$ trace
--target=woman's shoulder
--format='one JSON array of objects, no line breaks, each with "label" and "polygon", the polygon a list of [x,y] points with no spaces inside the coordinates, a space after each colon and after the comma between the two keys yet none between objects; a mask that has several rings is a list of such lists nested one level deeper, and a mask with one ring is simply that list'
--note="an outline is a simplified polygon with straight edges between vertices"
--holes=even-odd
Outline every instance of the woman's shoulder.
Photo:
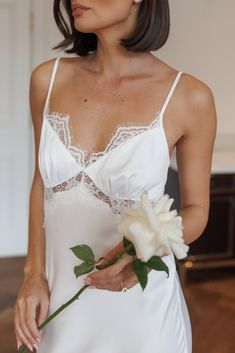
[{"label": "woman's shoulder", "polygon": [[199,104],[211,99],[213,96],[212,90],[207,83],[192,74],[185,71],[181,69],[179,69],[156,57],[155,63],[156,63],[155,67],[155,71],[158,76],[160,71],[163,73],[163,77],[167,82],[170,81],[172,82],[178,73],[181,72],[181,76],[179,81],[177,85],[177,90],[176,94],[177,94],[183,98],[190,104]]},{"label": "woman's shoulder", "polygon": [[52,71],[56,58],[53,58],[41,63],[34,68],[31,73],[30,82],[30,101],[33,108],[38,107],[42,108],[45,103],[46,98],[48,90],[50,79]]},{"label": "woman's shoulder", "polygon": [[79,58],[74,57],[70,58],[68,57],[54,57],[47,60],[37,65],[32,71],[30,80],[32,89],[33,89],[41,96],[45,98],[48,91],[48,89],[52,75],[53,70],[56,60],[59,58],[59,61],[56,73],[56,86],[63,86],[72,76],[73,78],[75,59],[77,63]]},{"label": "woman's shoulder", "polygon": [[30,82],[31,89],[32,91],[38,93],[36,94],[42,97],[45,97],[47,92],[53,68],[56,58],[53,58],[48,60],[41,63],[34,68],[31,73]]},{"label": "woman's shoulder", "polygon": [[47,60],[39,64],[33,69],[31,74],[32,78],[36,79],[42,82],[51,75],[53,67],[57,58],[56,57]]},{"label": "woman's shoulder", "polygon": [[199,132],[202,126],[210,128],[215,125],[216,117],[216,111],[214,95],[212,90],[210,86],[205,82],[199,78],[195,76],[190,73],[182,72],[181,81],[179,84],[178,90],[180,111],[181,111],[181,118],[183,122],[185,127],[192,128]]},{"label": "woman's shoulder", "polygon": [[162,61],[163,62],[161,62],[164,67],[166,72],[167,72],[173,76],[177,74],[179,72],[181,72],[181,77],[179,83],[179,88],[184,94],[187,98],[191,100],[200,102],[200,100],[202,100],[207,99],[213,95],[212,90],[209,85],[198,77],[192,74],[180,69],[180,70]]},{"label": "woman's shoulder", "polygon": [[56,57],[49,59],[37,65],[32,71],[31,76],[37,81],[38,81],[42,84],[48,84],[48,81],[50,78],[56,61],[58,58],[60,63],[64,62],[63,63],[63,67],[71,67],[72,65],[72,59],[74,58],[59,57]]},{"label": "woman's shoulder", "polygon": [[210,104],[214,100],[214,96],[213,92],[211,88],[206,82],[195,76],[190,73],[184,72],[182,72],[181,87],[181,89],[186,101],[191,105],[200,107],[206,104]]},{"label": "woman's shoulder", "polygon": [[183,70],[179,70],[168,65],[166,67],[173,76],[176,76],[177,73],[181,73],[181,76],[177,85],[176,95],[178,96],[179,100],[178,100],[184,107],[188,107],[188,109],[206,109],[210,106],[214,105],[214,96],[213,92],[211,88],[207,83],[196,76]]},{"label": "woman's shoulder", "polygon": [[210,121],[210,117],[214,118],[215,114],[215,104],[214,95],[212,90],[210,86],[205,81],[194,75],[183,70],[179,70],[171,66],[164,62],[162,62],[163,67],[167,75],[171,75],[173,81],[176,76],[178,72],[181,72],[181,76],[177,84],[177,88],[174,94],[176,99],[174,99],[173,105],[175,105],[176,109],[175,111],[180,111],[179,117],[184,126],[190,125],[201,124],[202,120],[205,124],[205,119]]}]

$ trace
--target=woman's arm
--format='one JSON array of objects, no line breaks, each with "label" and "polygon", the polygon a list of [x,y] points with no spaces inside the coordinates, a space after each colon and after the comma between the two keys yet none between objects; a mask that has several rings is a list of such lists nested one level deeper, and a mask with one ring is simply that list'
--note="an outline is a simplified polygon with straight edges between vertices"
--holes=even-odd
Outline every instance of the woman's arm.
[{"label": "woman's arm", "polygon": [[[49,302],[49,292],[45,275],[45,237],[43,225],[44,219],[44,191],[43,182],[39,171],[38,160],[39,145],[43,115],[43,111],[47,93],[52,67],[54,60],[52,59],[40,65],[33,70],[30,81],[30,108],[34,131],[35,153],[35,168],[33,180],[30,193],[30,199],[28,243],[28,249],[24,269],[24,279],[18,294],[17,300],[14,309],[14,320],[17,345],[25,344],[30,348],[37,343],[36,338],[40,339],[41,335],[37,327],[46,319]],[[37,306],[39,310],[37,314]]]},{"label": "woman's arm", "polygon": [[43,205],[44,201],[44,191],[43,182],[39,171],[38,160],[39,145],[41,130],[43,115],[43,105],[45,98],[44,99],[45,94],[43,89],[40,74],[40,69],[36,68],[32,73],[30,83],[30,108],[34,131],[35,153],[35,164],[34,175],[30,195],[30,200],[29,225],[28,248],[24,271],[25,276],[37,275],[43,277],[45,276],[44,257],[44,245],[45,237],[43,225],[44,219],[44,209]]},{"label": "woman's arm", "polygon": [[179,213],[182,217],[184,229],[184,239],[186,244],[190,244],[200,236],[205,228],[208,220],[210,196],[210,183],[212,156],[217,125],[216,110],[213,95],[210,89],[205,84],[189,75],[186,75],[184,82],[185,98],[184,106],[187,108],[181,110],[184,129],[184,135],[176,145],[176,155],[178,170],[180,189],[180,209]]},{"label": "woman's arm", "polygon": [[[210,89],[203,83],[189,75],[183,75],[178,92],[177,97],[171,111],[171,116],[173,115],[177,118],[168,122],[171,124],[171,136],[178,132],[181,137],[176,144],[176,152],[180,185],[181,199],[181,205],[179,213],[181,215],[184,228],[183,232],[185,243],[189,244],[200,236],[204,229],[207,223],[208,217],[210,193],[210,180],[212,156],[213,149],[216,131],[216,113],[213,95]],[[120,281],[124,281],[125,285],[130,288],[136,284],[138,280],[131,267],[131,259],[127,256],[117,263],[106,268],[92,273],[86,277],[91,279],[90,284],[100,289],[104,289],[116,291],[120,291]],[[118,245],[105,255],[105,259],[110,260],[123,248],[122,240]],[[172,131],[172,126],[175,126],[175,132]],[[152,270],[148,268],[148,273]]]}]

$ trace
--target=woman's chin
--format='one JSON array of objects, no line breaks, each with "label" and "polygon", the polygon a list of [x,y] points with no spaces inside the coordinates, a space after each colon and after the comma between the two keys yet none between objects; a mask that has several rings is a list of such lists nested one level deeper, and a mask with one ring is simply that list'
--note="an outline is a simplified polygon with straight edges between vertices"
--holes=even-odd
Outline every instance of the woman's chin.
[{"label": "woman's chin", "polygon": [[88,25],[81,25],[78,21],[76,22],[75,20],[74,26],[76,30],[82,33],[91,33],[93,32],[93,28],[91,27],[86,26]]}]

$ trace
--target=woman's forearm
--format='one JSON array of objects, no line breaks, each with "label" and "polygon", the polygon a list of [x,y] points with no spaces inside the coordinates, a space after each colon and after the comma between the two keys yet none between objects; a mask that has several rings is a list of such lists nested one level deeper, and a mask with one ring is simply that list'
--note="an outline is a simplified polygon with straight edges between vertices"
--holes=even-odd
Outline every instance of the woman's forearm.
[{"label": "woman's forearm", "polygon": [[45,235],[43,225],[44,215],[43,204],[44,200],[43,191],[43,187],[41,183],[35,181],[32,185],[29,201],[29,219],[28,242],[28,248],[26,260],[24,268],[24,272],[25,276],[41,276],[45,277]]},{"label": "woman's forearm", "polygon": [[200,206],[196,205],[193,205],[182,208],[179,212],[179,214],[182,218],[183,229],[184,239],[185,243],[188,245],[197,239],[203,232],[206,226],[208,219],[208,211],[204,208]]}]

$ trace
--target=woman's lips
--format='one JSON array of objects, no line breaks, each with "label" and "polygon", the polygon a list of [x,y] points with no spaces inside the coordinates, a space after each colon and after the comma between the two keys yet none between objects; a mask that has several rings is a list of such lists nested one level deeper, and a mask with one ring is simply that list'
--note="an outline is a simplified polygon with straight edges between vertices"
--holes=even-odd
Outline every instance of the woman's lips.
[{"label": "woman's lips", "polygon": [[90,9],[80,8],[78,7],[72,11],[72,14],[74,17],[79,16],[84,13],[84,12],[89,10]]}]

